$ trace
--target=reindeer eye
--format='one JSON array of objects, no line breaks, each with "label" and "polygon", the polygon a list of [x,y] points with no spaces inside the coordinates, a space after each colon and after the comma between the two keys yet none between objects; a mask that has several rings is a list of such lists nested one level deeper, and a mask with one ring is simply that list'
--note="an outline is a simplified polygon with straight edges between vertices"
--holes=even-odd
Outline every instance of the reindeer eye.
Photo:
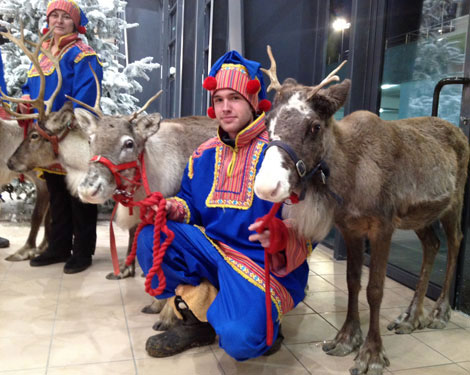
[{"label": "reindeer eye", "polygon": [[321,128],[321,124],[319,122],[315,122],[312,127],[312,131],[313,133],[317,133]]},{"label": "reindeer eye", "polygon": [[134,146],[134,142],[131,140],[129,139],[124,142],[124,147],[127,149],[132,149]]},{"label": "reindeer eye", "polygon": [[31,133],[30,139],[31,138],[33,140],[35,140],[39,138],[39,134],[35,133]]}]

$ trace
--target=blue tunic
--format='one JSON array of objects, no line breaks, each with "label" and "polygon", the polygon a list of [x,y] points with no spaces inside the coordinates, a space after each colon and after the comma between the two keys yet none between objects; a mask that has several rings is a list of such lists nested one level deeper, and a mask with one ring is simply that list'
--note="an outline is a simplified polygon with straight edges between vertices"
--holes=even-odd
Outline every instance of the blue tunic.
[{"label": "blue tunic", "polygon": [[[97,93],[96,84],[90,66],[91,65],[101,83],[103,76],[102,65],[95,51],[85,43],[79,39],[78,34],[74,33],[61,37],[59,44],[59,49],[66,48],[65,52],[61,58],[60,63],[60,67],[63,80],[62,86],[52,106],[52,112],[58,111],[63,105],[66,100],[66,94],[85,103],[93,107],[95,103]],[[57,73],[55,68],[51,61],[45,55],[40,54],[40,65],[45,75],[46,83],[44,100],[48,100],[57,87]],[[28,73],[28,79],[23,88],[24,96],[29,95],[31,99],[37,98],[40,90],[40,77],[33,65]],[[48,42],[43,46],[48,48]],[[74,102],[74,108],[78,106]]]},{"label": "blue tunic", "polygon": [[[257,219],[267,214],[272,206],[271,202],[263,201],[256,196],[253,189],[255,176],[261,164],[268,140],[264,120],[264,113],[238,134],[233,148],[222,142],[220,136],[207,141],[194,152],[185,170],[180,191],[174,199],[185,207],[184,223],[168,221],[169,228],[175,232],[175,238],[166,253],[162,266],[168,286],[159,298],[173,297],[175,288],[180,284],[198,285],[203,278],[208,279],[218,290],[218,294],[207,313],[207,318],[219,337],[219,344],[228,354],[238,360],[244,360],[262,355],[269,348],[266,344],[266,326],[264,260],[264,250],[260,243],[248,241],[248,236],[253,234],[247,227]],[[283,278],[271,275],[271,296],[275,339],[277,335],[280,319],[304,298],[308,274],[308,266],[306,261]],[[147,226],[139,235],[137,253],[139,263],[146,274],[152,266],[153,226]],[[152,280],[152,287],[159,286],[157,277]]]},{"label": "blue tunic", "polygon": [[6,96],[7,94],[7,90],[5,81],[4,76],[4,71],[2,58],[1,54],[1,50],[0,52],[0,86],[2,91]]}]

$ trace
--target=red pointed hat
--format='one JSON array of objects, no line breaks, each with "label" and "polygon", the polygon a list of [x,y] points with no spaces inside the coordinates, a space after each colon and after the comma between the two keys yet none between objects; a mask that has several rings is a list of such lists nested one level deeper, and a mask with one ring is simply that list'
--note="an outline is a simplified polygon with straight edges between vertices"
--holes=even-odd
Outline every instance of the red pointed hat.
[{"label": "red pointed hat", "polygon": [[[237,51],[230,51],[221,57],[213,66],[208,76],[203,83],[203,87],[213,95],[217,90],[224,89],[231,89],[241,94],[248,102],[256,113],[260,112],[267,111],[272,107],[270,101],[266,99],[266,91],[261,70],[261,64],[244,58]],[[212,106],[207,111],[208,117],[215,118],[215,113]]]}]

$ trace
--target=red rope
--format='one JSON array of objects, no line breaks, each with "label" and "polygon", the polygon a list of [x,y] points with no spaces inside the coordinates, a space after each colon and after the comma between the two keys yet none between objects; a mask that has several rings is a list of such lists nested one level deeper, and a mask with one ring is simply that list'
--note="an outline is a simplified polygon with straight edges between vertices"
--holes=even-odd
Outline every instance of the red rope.
[{"label": "red rope", "polygon": [[[270,233],[270,246],[266,248],[264,253],[265,271],[265,299],[267,322],[266,320],[267,335],[266,342],[268,346],[271,346],[273,342],[273,326],[272,315],[271,292],[270,273],[269,254],[274,254],[284,249],[287,243],[288,231],[283,222],[275,216],[281,206],[282,206],[283,202],[277,202],[272,207],[268,214],[256,220],[256,222],[261,221],[264,223],[255,230],[260,233],[269,228]],[[293,203],[298,203],[298,198],[296,195],[292,194],[290,198]]]},{"label": "red rope", "polygon": [[[143,227],[149,224],[154,224],[153,256],[153,264],[146,277],[145,286],[146,292],[153,296],[161,294],[166,286],[166,280],[161,265],[167,249],[173,240],[175,234],[166,226],[166,201],[160,192],[154,192],[142,201],[137,202],[133,202],[135,206],[140,206],[140,215],[141,221],[135,233],[131,252],[126,259],[126,265],[131,265],[135,258],[137,247],[137,239]],[[159,287],[154,290],[151,286],[151,281],[156,274],[159,281]],[[161,232],[165,233],[167,237],[164,242],[160,244],[161,240]],[[151,206],[158,205],[158,210],[155,216],[155,211]]]}]

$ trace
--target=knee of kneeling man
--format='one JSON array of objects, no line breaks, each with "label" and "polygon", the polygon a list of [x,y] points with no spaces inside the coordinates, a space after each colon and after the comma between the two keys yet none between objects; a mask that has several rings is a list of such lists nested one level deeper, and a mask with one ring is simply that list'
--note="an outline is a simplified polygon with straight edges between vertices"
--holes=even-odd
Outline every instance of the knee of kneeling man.
[{"label": "knee of kneeling man", "polygon": [[219,336],[220,345],[229,355],[237,360],[241,361],[257,357],[263,354],[267,349],[265,332],[259,332],[255,329],[246,325],[242,326],[233,324],[227,324],[216,331]]}]

